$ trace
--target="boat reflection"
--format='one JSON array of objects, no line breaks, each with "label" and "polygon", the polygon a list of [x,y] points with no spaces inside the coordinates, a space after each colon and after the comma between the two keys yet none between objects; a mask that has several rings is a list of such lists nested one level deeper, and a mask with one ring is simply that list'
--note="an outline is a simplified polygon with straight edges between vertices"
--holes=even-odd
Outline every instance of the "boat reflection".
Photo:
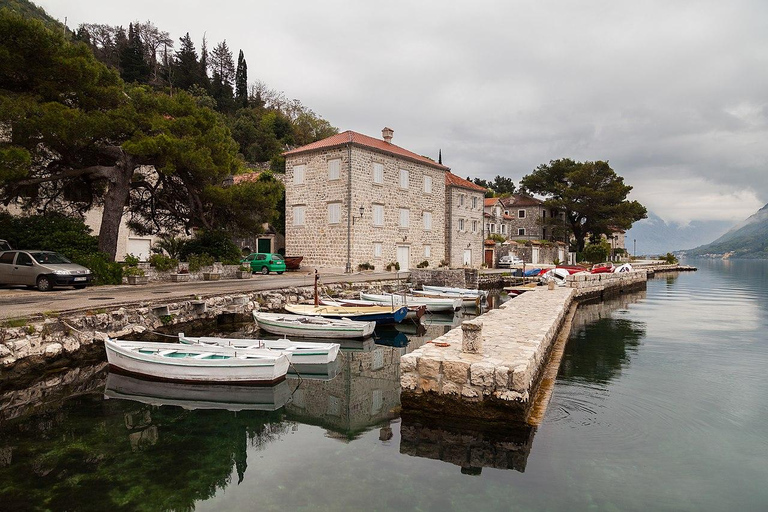
[{"label": "boat reflection", "polygon": [[154,406],[175,406],[190,410],[203,409],[210,409],[234,411],[248,410],[267,411],[274,411],[284,406],[289,400],[294,386],[285,380],[274,386],[210,385],[162,382],[150,381],[115,373],[109,373],[103,395],[107,399],[119,399],[130,400]]}]

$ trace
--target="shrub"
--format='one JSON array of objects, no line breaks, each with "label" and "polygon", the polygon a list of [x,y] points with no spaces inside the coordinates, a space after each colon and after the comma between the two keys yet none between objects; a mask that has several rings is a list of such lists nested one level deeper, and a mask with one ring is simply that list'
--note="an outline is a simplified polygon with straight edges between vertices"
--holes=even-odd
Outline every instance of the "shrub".
[{"label": "shrub", "polygon": [[446,268],[450,265],[449,264],[447,260],[443,259],[443,261],[442,259],[439,265],[439,268]]},{"label": "shrub", "polygon": [[79,256],[71,260],[90,269],[94,276],[94,285],[114,285],[121,284],[124,272],[122,264],[112,261],[107,254],[100,252],[96,252],[91,254]]},{"label": "shrub", "polygon": [[397,271],[401,270],[400,269],[400,267],[399,262],[390,262],[385,267],[387,271],[392,271],[393,269]]},{"label": "shrub", "polygon": [[365,262],[358,265],[358,271],[369,270],[373,270],[375,269],[374,265],[373,265],[368,262]]},{"label": "shrub", "polygon": [[610,246],[607,241],[601,240],[600,242],[587,244],[583,253],[584,258],[591,263],[597,263],[606,261],[610,253]]},{"label": "shrub", "polygon": [[29,249],[48,250],[58,252],[73,260],[97,252],[98,248],[98,242],[97,237],[91,234],[91,230],[81,219],[69,217],[59,214],[54,214],[23,216],[14,216],[8,213],[0,213],[0,231],[2,238],[7,240],[11,246],[17,249]]},{"label": "shrub", "polygon": [[237,245],[232,241],[230,234],[224,231],[208,230],[198,232],[191,240],[183,244],[180,254],[182,259],[189,258],[194,254],[201,255],[205,254],[213,257],[214,261],[221,261],[227,264],[238,264],[241,258],[241,252]]},{"label": "shrub", "polygon": [[202,254],[193,254],[189,256],[189,271],[194,272],[198,272],[204,267],[209,267],[213,265],[216,260],[208,254],[204,253]]},{"label": "shrub", "polygon": [[169,234],[167,234],[162,236],[157,240],[152,248],[152,252],[156,254],[161,254],[166,253],[171,258],[178,260],[180,256],[186,240]]},{"label": "shrub", "polygon": [[139,276],[141,277],[145,275],[145,274],[144,270],[138,267],[134,266],[129,266],[124,269],[123,274],[123,275],[127,277],[130,276]]},{"label": "shrub", "polygon": [[493,233],[488,236],[488,239],[492,240],[498,243],[502,243],[506,241],[506,237],[503,236],[497,233]]},{"label": "shrub", "polygon": [[149,261],[150,265],[159,271],[168,271],[174,269],[178,266],[178,260],[174,258],[167,256],[163,254],[154,254],[150,256]]},{"label": "shrub", "polygon": [[554,258],[553,260],[553,264],[556,266],[561,264],[562,263],[559,258]]},{"label": "shrub", "polygon": [[661,257],[667,264],[674,264],[678,263],[678,258],[673,254],[669,252],[666,255]]},{"label": "shrub", "polygon": [[252,269],[249,267],[241,264],[238,268],[237,270],[241,272],[250,272]]},{"label": "shrub", "polygon": [[418,264],[417,263],[417,268],[425,268],[429,266],[429,262],[426,260],[425,260]]},{"label": "shrub", "polygon": [[132,254],[126,254],[124,257],[124,262],[127,267],[137,267],[139,262],[140,261],[138,257],[137,257]]}]

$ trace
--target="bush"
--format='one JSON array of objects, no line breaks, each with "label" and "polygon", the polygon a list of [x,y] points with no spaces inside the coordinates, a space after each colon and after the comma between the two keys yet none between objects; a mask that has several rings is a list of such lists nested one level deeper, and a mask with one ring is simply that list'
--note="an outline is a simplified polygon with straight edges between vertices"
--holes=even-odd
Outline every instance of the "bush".
[{"label": "bush", "polygon": [[375,269],[374,265],[373,265],[368,262],[365,262],[358,265],[358,271],[370,270],[374,270]]},{"label": "bush", "polygon": [[145,274],[144,270],[138,267],[134,266],[126,266],[123,272],[123,275],[127,277],[130,276],[136,276],[143,277]]},{"label": "bush", "polygon": [[166,253],[171,258],[178,260],[181,254],[183,248],[186,242],[184,239],[167,234],[162,236],[157,240],[152,248],[152,252],[156,254],[161,254]]},{"label": "bush", "polygon": [[214,261],[220,261],[226,264],[238,264],[241,258],[241,252],[237,245],[232,241],[230,234],[224,231],[208,230],[198,232],[191,240],[184,243],[180,251],[180,256],[182,260],[189,258],[192,255],[208,255],[214,258]]},{"label": "bush", "polygon": [[670,264],[674,264],[678,263],[678,258],[673,254],[669,252],[665,255],[660,258],[666,262],[664,263]]},{"label": "bush", "polygon": [[94,276],[94,285],[117,285],[122,283],[123,273],[123,268],[121,264],[113,261],[107,254],[100,252],[96,252],[91,254],[79,256],[71,260],[90,269]]},{"label": "bush", "polygon": [[198,272],[204,267],[209,267],[213,265],[215,260],[211,255],[205,254],[194,254],[189,257],[189,271],[194,272]]},{"label": "bush", "polygon": [[390,262],[385,267],[387,271],[392,271],[393,269],[397,271],[401,270],[400,269],[400,267],[399,262]]},{"label": "bush", "polygon": [[429,266],[429,262],[426,260],[425,260],[418,264],[417,263],[417,268],[425,268]]},{"label": "bush", "polygon": [[443,259],[443,261],[442,259],[439,265],[439,268],[448,268],[449,264],[447,260]]},{"label": "bush", "polygon": [[135,256],[132,254],[126,254],[124,257],[124,264],[128,267],[137,267],[139,262],[140,262],[139,258]]},{"label": "bush", "polygon": [[91,234],[91,230],[81,219],[69,217],[59,214],[54,214],[23,216],[16,217],[8,213],[0,213],[0,233],[15,249],[33,249],[55,251],[70,259],[74,260],[98,252],[98,238]]},{"label": "bush", "polygon": [[597,263],[606,261],[610,253],[610,246],[607,241],[603,240],[597,243],[590,243],[585,246],[583,253],[583,258],[592,263]]},{"label": "bush", "polygon": [[150,256],[149,261],[150,265],[158,271],[162,272],[167,271],[174,269],[178,266],[178,260],[174,258],[160,254],[154,254]]},{"label": "bush", "polygon": [[498,243],[502,243],[506,241],[506,237],[496,233],[493,233],[488,236],[488,239],[492,240]]}]

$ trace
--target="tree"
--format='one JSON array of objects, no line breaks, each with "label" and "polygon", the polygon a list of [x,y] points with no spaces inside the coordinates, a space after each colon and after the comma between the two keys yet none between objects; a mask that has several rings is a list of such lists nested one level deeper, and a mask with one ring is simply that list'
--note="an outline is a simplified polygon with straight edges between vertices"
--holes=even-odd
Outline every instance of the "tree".
[{"label": "tree", "polygon": [[510,178],[497,175],[494,180],[491,184],[490,188],[492,188],[495,193],[495,196],[500,197],[507,197],[513,195],[515,192],[515,185],[512,179]]},{"label": "tree", "polygon": [[120,63],[121,77],[127,82],[135,82],[146,83],[150,75],[150,70],[149,66],[145,60],[145,53],[144,46],[137,30],[130,23],[129,28],[127,45],[122,48],[120,52]]},{"label": "tree", "polygon": [[540,165],[531,173],[521,179],[521,186],[524,190],[539,194],[547,198],[545,203],[547,207],[564,211],[577,247],[577,252],[583,252],[586,236],[597,238],[604,234],[608,236],[618,229],[629,229],[634,221],[646,218],[646,209],[638,201],[628,201],[627,196],[633,187],[624,184],[624,180],[605,161],[579,162],[566,158]]},{"label": "tree", "polygon": [[[7,34],[0,57],[0,125],[9,133],[0,143],[0,197],[6,205],[13,201],[41,212],[60,211],[84,212],[95,206],[104,207],[99,234],[99,249],[114,259],[119,229],[126,205],[130,207],[132,222],[141,225],[145,232],[157,232],[164,228],[217,227],[217,215],[209,213],[216,207],[217,189],[226,177],[243,169],[237,157],[237,145],[220,115],[199,105],[195,98],[183,92],[170,96],[152,91],[146,86],[125,86],[116,73],[97,61],[85,44],[68,44],[62,36],[44,28],[43,24],[4,12],[0,13],[0,33]],[[271,199],[273,205],[279,198],[279,194]]]},{"label": "tree", "polygon": [[211,71],[211,94],[216,101],[219,111],[224,112],[232,112],[235,106],[233,85],[235,76],[235,66],[231,52],[228,47],[225,40],[218,44],[216,46],[212,52],[209,64]]},{"label": "tree", "polygon": [[235,93],[236,103],[242,107],[248,107],[248,95],[247,72],[247,63],[244,57],[244,53],[240,49],[235,76]]},{"label": "tree", "polygon": [[193,43],[188,32],[180,40],[181,45],[179,49],[176,53],[174,76],[174,85],[180,89],[189,90],[193,85],[201,85],[201,77],[200,66],[198,62],[198,56]]}]

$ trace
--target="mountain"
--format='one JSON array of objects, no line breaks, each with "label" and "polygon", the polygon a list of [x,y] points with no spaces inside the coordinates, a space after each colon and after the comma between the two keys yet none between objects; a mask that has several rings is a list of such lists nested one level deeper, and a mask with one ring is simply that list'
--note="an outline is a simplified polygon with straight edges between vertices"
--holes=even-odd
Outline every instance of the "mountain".
[{"label": "mountain", "polygon": [[12,11],[20,14],[26,18],[36,19],[42,21],[48,28],[55,29],[64,29],[63,25],[57,20],[48,15],[45,10],[38,6],[27,0],[0,0],[0,9],[7,8]]},{"label": "mountain", "polygon": [[737,225],[715,241],[686,252],[686,256],[693,257],[716,257],[750,259],[768,259],[768,203],[764,207],[743,222]]},{"label": "mountain", "polygon": [[648,212],[648,218],[636,222],[626,234],[625,243],[627,251],[633,253],[635,244],[639,255],[662,255],[670,252],[693,248],[706,243],[722,235],[732,226],[732,222],[726,221],[694,221],[684,226],[673,223],[668,223],[652,212]]}]

